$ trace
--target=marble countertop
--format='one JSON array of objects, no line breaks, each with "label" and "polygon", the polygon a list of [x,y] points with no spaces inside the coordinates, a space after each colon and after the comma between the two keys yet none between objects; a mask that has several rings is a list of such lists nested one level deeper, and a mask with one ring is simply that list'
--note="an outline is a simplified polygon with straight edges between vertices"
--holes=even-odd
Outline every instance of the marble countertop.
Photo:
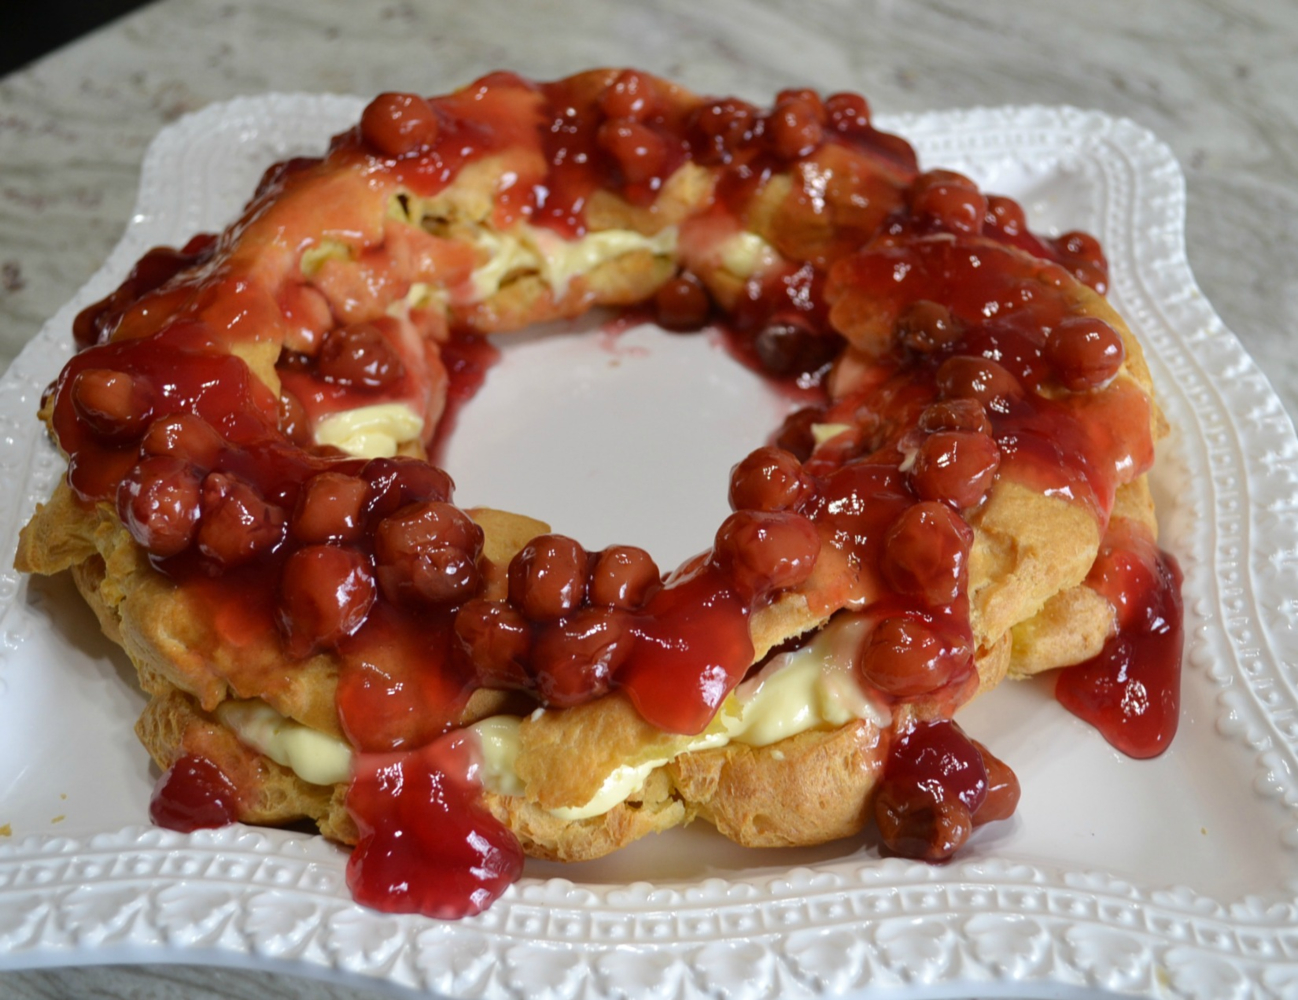
[{"label": "marble countertop", "polygon": [[[1298,356],[1287,340],[1298,324],[1298,60],[1298,7],[1289,0],[1095,0],[1088,2],[985,0],[975,5],[941,0],[828,0],[813,5],[793,0],[651,0],[517,4],[503,0],[353,3],[347,0],[163,0],[0,81],[0,368],[7,364],[39,327],[96,269],[117,241],[132,209],[143,151],[161,126],[214,101],[273,90],[369,94],[394,88],[438,93],[500,66],[545,79],[597,64],[635,64],[704,92],[735,93],[761,103],[785,85],[860,90],[878,112],[1024,103],[1069,104],[1132,118],[1167,141],[1184,167],[1188,193],[1187,243],[1190,262],[1206,296],[1269,376],[1291,415],[1298,413]],[[18,1000],[72,996],[173,998],[368,997],[378,994],[260,973],[146,967],[0,973],[0,995]]]}]

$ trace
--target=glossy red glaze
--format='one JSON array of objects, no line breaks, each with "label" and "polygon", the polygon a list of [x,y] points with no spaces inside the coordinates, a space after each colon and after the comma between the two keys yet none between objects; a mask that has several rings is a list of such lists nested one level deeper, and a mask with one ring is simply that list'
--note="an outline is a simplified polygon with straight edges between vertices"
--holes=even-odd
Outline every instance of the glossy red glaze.
[{"label": "glossy red glaze", "polygon": [[451,734],[412,751],[392,754],[363,754],[357,758],[347,803],[361,836],[347,864],[347,882],[357,902],[388,912],[414,912],[447,920],[477,914],[502,894],[522,873],[523,853],[516,839],[482,806],[476,743],[470,736]]},{"label": "glossy red glaze", "polygon": [[727,694],[741,681],[752,661],[753,649],[748,627],[749,607],[736,593],[725,575],[714,565],[706,564],[670,583],[657,593],[634,620],[631,630],[637,641],[617,675],[618,685],[627,693],[643,719],[668,732],[695,734],[705,729]]},{"label": "glossy red glaze", "polygon": [[1110,600],[1117,610],[1117,631],[1094,659],[1060,671],[1056,684],[1056,697],[1068,710],[1096,727],[1111,744],[1133,758],[1151,758],[1167,749],[1178,727],[1180,700],[1180,671],[1183,643],[1182,575],[1174,557],[1157,550],[1148,539],[1126,532],[1107,538],[1087,583]]},{"label": "glossy red glaze", "polygon": [[187,754],[177,759],[160,778],[152,794],[149,810],[151,821],[161,827],[187,833],[195,830],[228,825],[238,819],[238,792],[233,784],[208,758]]},{"label": "glossy red glaze", "polygon": [[657,565],[647,551],[633,546],[618,545],[609,547],[594,555],[589,574],[587,589],[588,600],[593,605],[602,605],[625,610],[640,609],[661,584],[661,577]]},{"label": "glossy red glaze", "polygon": [[664,284],[655,294],[653,303],[655,321],[666,329],[678,332],[689,332],[698,330],[706,325],[711,316],[712,304],[709,294],[699,280],[687,272]]},{"label": "glossy red glaze", "polygon": [[296,659],[302,659],[319,649],[328,649],[360,627],[368,615],[378,594],[369,558],[354,549],[331,545],[311,545],[298,550],[287,559],[281,579],[278,622],[285,637],[286,652]]},{"label": "glossy red glaze", "polygon": [[532,624],[507,601],[491,601],[475,598],[462,606],[456,614],[454,628],[464,654],[472,664],[478,684],[488,688],[529,690],[535,686],[530,667],[533,632]]},{"label": "glossy red glaze", "polygon": [[483,386],[489,371],[501,358],[500,351],[487,338],[470,334],[462,334],[451,338],[441,349],[440,360],[446,371],[448,379],[445,404],[434,434],[428,447],[429,460],[434,463],[440,463],[446,444],[457,425],[459,413]]},{"label": "glossy red glaze", "polygon": [[427,100],[417,95],[390,92],[379,95],[367,106],[362,116],[360,127],[362,138],[382,155],[398,157],[429,148],[436,142],[439,128],[438,120]]},{"label": "glossy red glaze", "polygon": [[537,691],[544,704],[561,708],[582,704],[607,693],[612,686],[616,673],[626,661],[636,641],[627,613],[614,609],[587,607],[538,629],[531,655]]},{"label": "glossy red glaze", "polygon": [[988,774],[980,751],[955,723],[946,719],[918,723],[891,747],[876,804],[876,814],[884,840],[890,850],[902,856],[941,862],[951,857],[966,840],[973,827],[973,817],[987,796]]},{"label": "glossy red glaze", "polygon": [[469,664],[463,660],[453,637],[452,621],[446,613],[435,613],[425,617],[411,616],[380,600],[357,632],[339,643],[340,667],[336,699],[341,725],[354,747],[365,752],[379,752],[423,746],[455,726],[475,684]]},{"label": "glossy red glaze", "polygon": [[898,698],[911,698],[935,692],[972,671],[972,651],[966,637],[949,633],[940,623],[928,616],[913,614],[887,617],[876,625],[861,655],[860,669],[865,681],[874,688]]},{"label": "glossy red glaze", "polygon": [[575,540],[563,535],[545,534],[531,539],[511,560],[508,570],[510,601],[533,621],[553,621],[579,608],[586,599],[588,559],[585,549]]},{"label": "glossy red glaze", "polygon": [[991,753],[982,743],[974,740],[973,745],[980,752],[987,774],[987,788],[986,795],[973,814],[973,823],[975,827],[991,822],[1007,819],[1015,813],[1021,794],[1021,788],[1017,777],[1009,766]]}]

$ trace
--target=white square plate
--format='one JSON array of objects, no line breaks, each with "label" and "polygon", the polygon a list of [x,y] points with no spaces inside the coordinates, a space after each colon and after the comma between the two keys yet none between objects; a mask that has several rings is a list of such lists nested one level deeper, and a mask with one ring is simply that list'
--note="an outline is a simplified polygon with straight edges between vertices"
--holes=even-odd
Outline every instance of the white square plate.
[{"label": "white square plate", "polygon": [[[482,916],[452,924],[370,912],[351,904],[342,878],[346,855],[315,836],[237,826],[185,836],[145,826],[153,773],[130,728],[144,701],[123,656],[105,641],[68,581],[0,578],[0,969],[85,963],[178,961],[264,967],[465,997],[1085,996],[1298,997],[1298,440],[1278,397],[1196,288],[1183,251],[1184,183],[1167,148],[1132,123],[1066,108],[1011,108],[928,114],[880,122],[913,140],[925,164],[953,167],[1022,202],[1036,231],[1091,230],[1102,239],[1112,263],[1112,299],[1142,338],[1174,434],[1162,444],[1154,481],[1164,542],[1185,569],[1186,653],[1181,730],[1170,752],[1153,761],[1128,761],[1052,701],[1048,681],[1004,686],[961,715],[966,727],[1016,768],[1025,792],[1017,818],[979,831],[957,863],[939,867],[881,858],[867,842],[796,851],[744,851],[701,829],[669,832],[599,862],[568,867],[529,862],[524,879]],[[590,323],[517,338],[463,417],[446,458],[464,503],[486,502],[545,518],[594,549],[615,540],[648,546],[664,567],[705,546],[724,514],[727,467],[766,437],[786,405],[703,336],[675,338],[645,327],[614,335]],[[35,419],[41,391],[69,356],[74,313],[112,289],[145,249],[228,223],[271,161],[315,150],[359,115],[357,98],[275,95],[214,106],[165,129],[146,157],[137,212],[107,264],[22,353],[0,383],[0,556],[10,565],[18,530],[64,468]]]}]

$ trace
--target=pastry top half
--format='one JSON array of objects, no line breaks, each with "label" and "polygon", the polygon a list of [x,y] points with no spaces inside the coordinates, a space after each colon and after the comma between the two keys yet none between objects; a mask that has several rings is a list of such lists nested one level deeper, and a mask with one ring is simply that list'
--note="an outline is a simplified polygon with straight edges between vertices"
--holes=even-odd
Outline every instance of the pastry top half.
[{"label": "pastry top half", "polygon": [[[490,848],[506,881],[518,846],[540,856],[582,860],[698,815],[743,844],[816,843],[861,830],[888,762],[914,733],[931,731],[981,768],[981,792],[955,796],[975,821],[998,763],[945,720],[1003,678],[1092,659],[1120,627],[1115,586],[1096,575],[1097,558],[1116,547],[1155,562],[1153,509],[1145,482],[1163,426],[1139,344],[1104,299],[1105,259],[1091,237],[1032,235],[1018,206],[949,171],[921,172],[906,142],[875,130],[860,96],[785,90],[766,111],[738,100],[710,100],[637,71],[597,70],[545,85],[495,73],[445,97],[384,94],[321,156],[272,166],[238,221],[179,250],[151,250],[115,293],[77,318],[78,353],[53,385],[42,413],[70,465],[66,480],[23,532],[18,567],[43,574],[69,568],[109,634],[128,651],[152,700],[138,730],[165,773],[154,816],[189,823],[167,803],[229,801],[219,819],[277,823],[307,816],[366,859],[415,815],[377,777],[396,768],[468,789],[455,813],[507,830]],[[736,356],[770,376],[820,393],[731,471],[729,516],[710,550],[671,570],[630,545],[590,552],[524,514],[456,507],[450,475],[427,461],[446,410],[470,397],[496,352],[484,338],[597,307],[639,307],[674,330],[723,323]]]}]

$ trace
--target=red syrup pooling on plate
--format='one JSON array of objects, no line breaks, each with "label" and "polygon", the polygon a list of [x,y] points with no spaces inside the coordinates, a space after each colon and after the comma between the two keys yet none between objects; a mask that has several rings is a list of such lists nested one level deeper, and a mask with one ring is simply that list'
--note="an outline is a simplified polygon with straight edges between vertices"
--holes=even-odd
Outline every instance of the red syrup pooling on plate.
[{"label": "red syrup pooling on plate", "polygon": [[1089,584],[1106,597],[1117,611],[1117,629],[1096,657],[1058,672],[1055,696],[1064,707],[1092,725],[1117,749],[1134,758],[1151,758],[1167,750],[1178,727],[1180,708],[1180,671],[1183,643],[1182,575],[1176,560],[1136,532],[1123,532],[1126,537],[1106,538],[1090,575]]},{"label": "red syrup pooling on plate", "polygon": [[414,912],[439,918],[471,916],[486,908],[522,874],[523,854],[516,838],[481,805],[476,741],[457,732],[439,738],[417,750],[398,754],[362,754],[356,760],[347,804],[361,834],[347,865],[347,883],[358,903],[389,912]]},{"label": "red syrup pooling on plate", "polygon": [[[295,662],[323,652],[338,664],[338,718],[360,757],[348,804],[362,832],[348,881],[363,903],[453,917],[481,910],[519,874],[519,845],[482,809],[473,746],[455,730],[474,688],[515,690],[543,706],[568,707],[623,689],[648,721],[670,732],[698,733],[751,666],[751,619],[788,590],[804,589],[815,611],[865,608],[874,624],[859,660],[859,681],[881,703],[938,717],[895,734],[884,784],[897,850],[921,857],[950,856],[916,828],[913,788],[937,784],[968,813],[952,829],[1012,814],[1018,791],[1011,771],[946,720],[978,689],[967,589],[972,517],[1003,478],[1080,503],[1106,523],[1118,487],[1148,470],[1153,458],[1149,400],[1119,372],[1123,343],[1072,281],[1103,289],[1107,267],[1095,241],[1076,233],[1045,241],[1028,232],[1019,207],[943,170],[919,175],[908,144],[874,130],[863,98],[786,90],[768,114],[738,100],[702,101],[661,81],[627,70],[541,85],[496,73],[447,98],[384,95],[319,159],[272,167],[242,218],[222,235],[151,253],[119,290],[77,319],[78,354],[52,388],[53,427],[69,458],[69,480],[83,504],[110,503],[157,569],[200,599],[213,638],[239,651],[222,669],[234,690],[271,693],[287,683]],[[353,459],[312,443],[310,427],[339,409],[399,399],[427,419],[425,444],[477,387],[490,357],[466,331],[509,328],[465,298],[476,262],[473,247],[404,218],[412,198],[443,192],[464,166],[507,156],[512,182],[496,192],[492,221],[501,229],[520,219],[573,238],[605,190],[646,211],[686,160],[715,172],[711,204],[680,224],[680,272],[654,302],[665,327],[692,329],[722,313],[696,278],[725,238],[762,222],[777,260],[758,280],[741,281],[726,316],[737,354],[770,377],[823,385],[818,400],[731,472],[732,507],[710,550],[664,578],[647,552],[624,545],[590,553],[570,538],[543,534],[501,567],[483,559],[483,532],[454,504],[451,478],[431,465],[403,458]],[[167,772],[153,811],[163,825],[181,824],[195,787]],[[1115,571],[1091,582],[1117,606],[1143,607],[1137,575]],[[417,282],[443,290],[449,313],[418,304]],[[956,761],[969,781],[935,777],[929,759]],[[347,244],[322,245],[321,230],[358,236]],[[1098,724],[1121,728],[1126,718],[1102,708]],[[1119,565],[1124,542],[1114,536],[1108,563]]]},{"label": "red syrup pooling on plate", "polygon": [[239,795],[233,784],[212,761],[199,755],[184,754],[175,761],[160,778],[152,795],[149,812],[152,822],[161,827],[187,833],[200,829],[221,827],[236,821],[239,814]]}]

